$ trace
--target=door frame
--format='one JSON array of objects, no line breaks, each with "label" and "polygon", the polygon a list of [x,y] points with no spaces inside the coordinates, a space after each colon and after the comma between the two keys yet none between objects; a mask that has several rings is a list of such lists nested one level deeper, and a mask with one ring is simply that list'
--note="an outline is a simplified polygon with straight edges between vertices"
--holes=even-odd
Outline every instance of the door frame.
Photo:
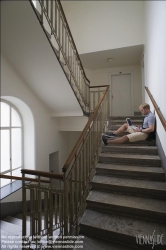
[{"label": "door frame", "polygon": [[133,71],[126,71],[122,72],[113,72],[109,73],[109,77],[110,93],[110,117],[112,114],[112,76],[121,75],[125,75],[130,74],[131,78],[130,90],[131,92],[131,112],[133,117],[134,115],[134,93],[133,78]]}]

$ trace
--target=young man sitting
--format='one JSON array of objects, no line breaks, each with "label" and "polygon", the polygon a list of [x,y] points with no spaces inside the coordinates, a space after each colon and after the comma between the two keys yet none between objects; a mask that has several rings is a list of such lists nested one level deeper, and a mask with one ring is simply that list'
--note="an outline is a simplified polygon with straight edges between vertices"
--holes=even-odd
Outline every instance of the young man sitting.
[{"label": "young man sitting", "polygon": [[[155,128],[155,115],[150,111],[150,107],[149,104],[145,103],[144,103],[139,106],[139,108],[141,113],[145,116],[143,122],[142,126],[138,127],[135,129],[134,129],[126,123],[121,126],[118,130],[108,134],[113,138],[109,139],[104,135],[102,135],[102,140],[104,144],[104,145],[111,144],[116,144],[123,143],[128,141],[130,142],[134,142],[144,140],[146,140],[149,134],[149,133],[154,132]],[[116,140],[116,135],[117,135],[122,133],[126,131],[130,134],[128,134],[120,138],[117,138]]]}]

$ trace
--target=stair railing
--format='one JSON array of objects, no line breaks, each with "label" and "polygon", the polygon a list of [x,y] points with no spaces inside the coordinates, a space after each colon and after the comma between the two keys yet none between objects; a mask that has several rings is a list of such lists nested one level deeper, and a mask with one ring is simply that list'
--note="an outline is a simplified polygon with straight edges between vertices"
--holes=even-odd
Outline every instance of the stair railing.
[{"label": "stair railing", "polygon": [[99,154],[101,146],[101,133],[104,131],[107,120],[109,113],[109,85],[107,87],[90,117],[89,121],[87,123],[76,144],[68,158],[62,169],[64,173],[64,235],[78,235],[78,226],[80,217],[85,209],[86,203],[86,198],[89,192],[91,180],[94,174],[93,171],[98,161]]},{"label": "stair railing", "polygon": [[[41,249],[45,249],[49,248],[53,249],[53,245],[59,235],[64,235],[64,195],[63,188],[55,186],[54,181],[55,180],[63,181],[63,174],[57,174],[46,172],[26,169],[22,169],[22,195],[23,199],[22,216],[22,236],[23,238],[22,249]],[[36,184],[32,178],[25,177],[25,175],[34,175],[38,177],[35,180]],[[27,216],[31,217],[29,222],[27,224]],[[30,184],[25,181],[29,179],[31,179]],[[48,178],[46,179],[41,179],[41,177]],[[28,227],[30,222],[30,228]],[[53,233],[56,232],[56,235]]]},{"label": "stair railing", "polygon": [[[64,165],[62,169],[63,174],[55,174],[32,170],[22,169],[23,186],[22,190],[23,200],[23,236],[28,235],[27,231],[26,218],[28,214],[30,217],[30,232],[28,242],[24,241],[24,246],[32,247],[32,244],[35,244],[35,247],[42,245],[42,237],[46,236],[47,246],[53,247],[48,239],[52,237],[55,242],[54,231],[56,231],[57,237],[61,236],[63,238],[64,236],[77,235],[79,227],[79,221],[85,209],[87,196],[90,190],[90,185],[92,178],[94,175],[94,169],[98,160],[101,147],[101,133],[104,131],[109,113],[109,86],[106,86],[106,90],[102,90],[102,94],[86,125],[74,147]],[[25,182],[25,175],[36,175],[38,183],[37,184]],[[53,179],[61,181],[61,188],[57,188],[53,183]],[[45,184],[42,184],[41,177],[50,178],[50,183],[44,179]],[[28,205],[28,200],[30,200],[30,212],[27,211]],[[99,98],[98,92],[100,92],[100,85],[97,88],[97,94]]]},{"label": "stair railing", "polygon": [[147,89],[149,88],[145,86],[146,91],[154,107],[156,111],[163,126],[166,132],[166,121],[161,111],[152,95],[149,89]]},{"label": "stair railing", "polygon": [[41,8],[41,22],[43,26],[45,17],[48,23],[51,30],[51,34],[55,38],[55,42],[54,47],[50,38],[50,41],[59,60],[65,60],[63,65],[65,69],[64,70],[71,86],[85,114],[89,113],[90,98],[89,93],[89,85],[90,81],[87,78],[80,58],[73,38],[66,18],[61,4],[59,0],[38,0],[40,4]]}]

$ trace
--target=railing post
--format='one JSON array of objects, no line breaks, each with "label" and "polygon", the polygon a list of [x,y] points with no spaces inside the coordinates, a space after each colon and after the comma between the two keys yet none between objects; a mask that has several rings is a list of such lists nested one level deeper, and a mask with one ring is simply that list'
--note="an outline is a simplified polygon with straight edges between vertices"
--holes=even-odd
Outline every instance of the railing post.
[{"label": "railing post", "polygon": [[68,181],[66,177],[66,172],[64,172],[64,197],[63,195],[64,202],[63,200],[64,208],[64,235],[67,236],[68,234]]},{"label": "railing post", "polygon": [[[26,174],[22,173],[22,209],[23,213],[22,218],[22,239],[26,239],[25,238],[26,234],[26,194],[25,179],[25,175]],[[21,241],[23,242],[22,244],[22,248],[25,249],[24,246],[25,246],[24,241],[25,240]]]}]

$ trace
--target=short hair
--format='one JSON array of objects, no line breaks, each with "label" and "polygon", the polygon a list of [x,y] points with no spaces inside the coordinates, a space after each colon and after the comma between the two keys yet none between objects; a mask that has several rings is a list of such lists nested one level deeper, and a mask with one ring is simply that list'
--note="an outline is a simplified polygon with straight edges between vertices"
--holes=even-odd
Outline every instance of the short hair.
[{"label": "short hair", "polygon": [[150,110],[150,105],[146,103],[143,103],[138,107],[141,108],[145,109],[146,108]]}]

